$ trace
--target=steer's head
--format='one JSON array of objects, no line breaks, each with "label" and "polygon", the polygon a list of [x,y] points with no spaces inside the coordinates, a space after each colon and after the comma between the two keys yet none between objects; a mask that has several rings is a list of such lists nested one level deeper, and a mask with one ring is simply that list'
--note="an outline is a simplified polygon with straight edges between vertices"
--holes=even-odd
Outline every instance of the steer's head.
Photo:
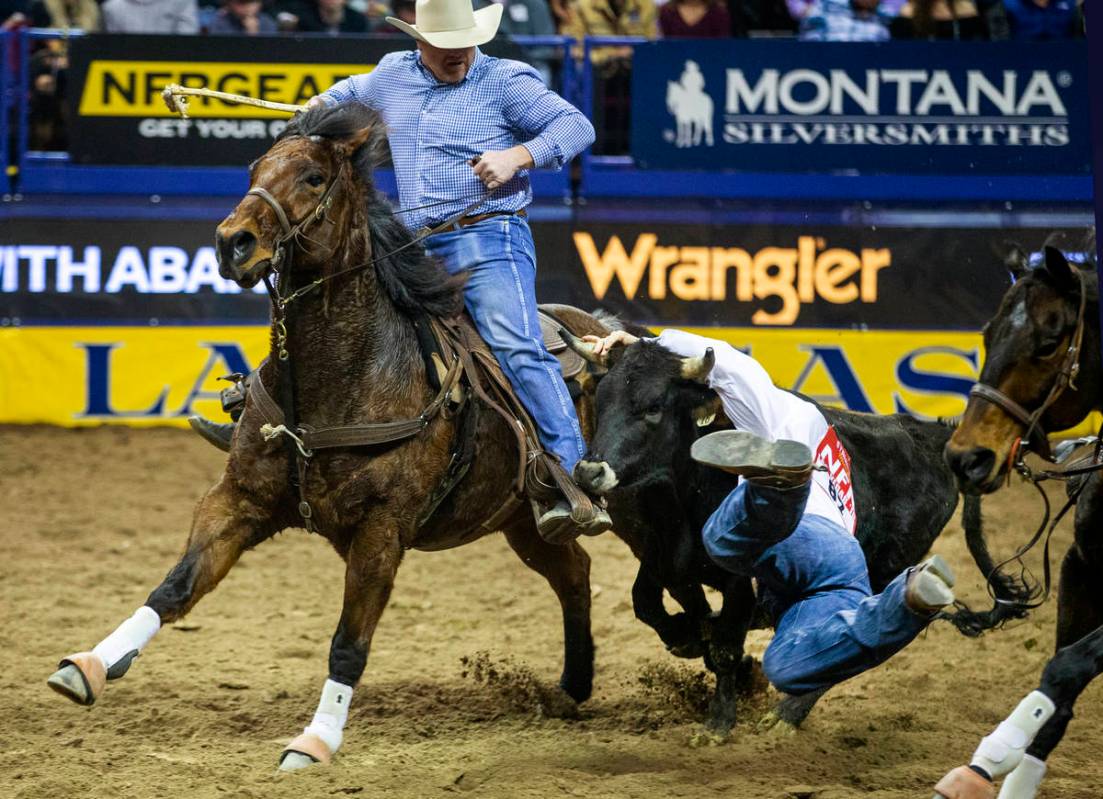
[{"label": "steer's head", "polygon": [[699,425],[710,422],[719,408],[719,399],[705,384],[714,362],[712,351],[700,358],[681,358],[651,341],[643,340],[626,347],[615,348],[605,356],[596,357],[588,344],[575,339],[569,342],[574,349],[601,369],[608,369],[597,385],[595,398],[596,422],[588,455],[575,467],[575,478],[583,488],[600,496],[615,488],[639,485],[669,478],[686,459]]}]

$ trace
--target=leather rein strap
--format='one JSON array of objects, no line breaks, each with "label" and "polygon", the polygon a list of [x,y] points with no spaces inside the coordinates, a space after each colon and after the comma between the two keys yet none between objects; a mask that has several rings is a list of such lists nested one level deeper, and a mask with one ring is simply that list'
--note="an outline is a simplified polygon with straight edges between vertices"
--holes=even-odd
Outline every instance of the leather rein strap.
[{"label": "leather rein strap", "polygon": [[[1041,424],[1041,418],[1068,388],[1076,389],[1075,381],[1081,368],[1080,361],[1084,333],[1087,301],[1087,288],[1083,271],[1074,268],[1079,284],[1079,302],[1076,326],[1064,356],[1062,364],[1054,384],[1042,404],[1032,413],[997,388],[978,382],[970,389],[970,396],[986,401],[998,407],[1026,428],[1022,438],[1034,452],[1049,461],[1053,460],[1047,434]],[[1018,457],[1018,453],[1014,453],[1012,457]]]}]

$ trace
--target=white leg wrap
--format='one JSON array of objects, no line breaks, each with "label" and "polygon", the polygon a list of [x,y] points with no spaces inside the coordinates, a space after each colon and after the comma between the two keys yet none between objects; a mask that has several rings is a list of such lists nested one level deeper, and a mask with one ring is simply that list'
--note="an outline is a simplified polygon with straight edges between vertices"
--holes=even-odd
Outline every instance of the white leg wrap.
[{"label": "white leg wrap", "polygon": [[343,728],[346,723],[353,690],[352,687],[327,679],[325,683],[317,710],[310,724],[304,731],[315,735],[325,742],[331,753],[336,753],[343,740]]},{"label": "white leg wrap", "polygon": [[1052,700],[1039,691],[1034,691],[1023,700],[1006,720],[1002,722],[993,733],[984,738],[974,754],[971,764],[981,767],[994,779],[1012,772],[1020,763],[1027,748],[1039,730],[1054,713],[1056,708]]},{"label": "white leg wrap", "polygon": [[1028,754],[1022,760],[1006,779],[1003,784],[997,799],[1034,799],[1041,782],[1045,775],[1047,767],[1045,762]]},{"label": "white leg wrap", "polygon": [[160,617],[151,607],[144,606],[140,608],[94,648],[93,652],[103,661],[105,669],[109,669],[130,652],[136,650],[141,651],[159,630],[161,625]]}]

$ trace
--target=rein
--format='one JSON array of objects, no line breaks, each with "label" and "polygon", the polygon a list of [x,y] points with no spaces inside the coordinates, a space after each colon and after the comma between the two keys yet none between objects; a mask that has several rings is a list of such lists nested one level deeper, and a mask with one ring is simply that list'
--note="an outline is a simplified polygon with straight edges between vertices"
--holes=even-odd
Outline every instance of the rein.
[{"label": "rein", "polygon": [[[1034,470],[1024,461],[1025,452],[1031,450],[1048,462],[1055,463],[1047,434],[1041,424],[1041,418],[1067,389],[1077,390],[1075,382],[1080,372],[1087,302],[1086,278],[1081,270],[1074,269],[1079,285],[1079,300],[1076,325],[1054,384],[1039,407],[1032,413],[995,387],[978,382],[970,389],[970,395],[995,405],[1025,427],[1025,433],[1015,441],[1010,454],[1008,477],[1012,468],[1039,492],[1044,506],[1043,518],[1034,534],[1008,558],[996,565],[986,579],[988,594],[998,604],[1009,605],[1021,610],[1032,610],[1044,604],[1050,596],[1052,584],[1050,557],[1050,540],[1058,524],[1076,503],[1088,482],[1083,479],[1056,515],[1051,518],[1051,502],[1041,484],[1048,480],[1063,481],[1103,470],[1103,427],[1097,433],[1092,455],[1081,458],[1062,468]],[[1043,539],[1043,585],[1030,587],[1028,600],[1008,600],[997,597],[992,578],[1011,563],[1018,562],[1020,569],[1020,581],[1025,585],[1028,570],[1022,558]]]},{"label": "rein", "polygon": [[345,159],[313,210],[293,226],[279,200],[263,187],[253,187],[246,196],[257,196],[274,212],[282,232],[275,244],[270,264],[278,277],[278,284],[274,286],[267,272],[262,279],[273,304],[273,320],[279,369],[286,370],[285,379],[280,380],[279,403],[274,402],[258,378],[254,386],[259,408],[267,421],[260,431],[267,441],[283,435],[292,470],[290,477],[299,494],[298,510],[308,531],[314,533],[313,510],[307,498],[305,487],[308,467],[316,449],[375,445],[405,440],[421,432],[438,415],[461,376],[463,366],[457,357],[450,366],[435,397],[417,417],[407,420],[315,429],[298,423],[295,413],[294,370],[287,347],[289,309],[293,302],[335,278],[367,269],[419,243],[454,224],[487,201],[491,192],[486,192],[450,218],[434,227],[421,232],[409,241],[384,254],[370,258],[366,262],[323,276],[295,290],[290,290],[294,245],[314,225],[327,217],[349,162]]}]

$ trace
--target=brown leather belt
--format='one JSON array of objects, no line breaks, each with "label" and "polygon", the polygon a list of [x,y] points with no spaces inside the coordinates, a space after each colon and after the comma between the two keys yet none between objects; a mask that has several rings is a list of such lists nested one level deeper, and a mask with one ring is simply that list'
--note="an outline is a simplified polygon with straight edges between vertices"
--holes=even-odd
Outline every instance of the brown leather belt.
[{"label": "brown leather belt", "polygon": [[[516,216],[522,218],[527,218],[527,209],[521,209],[517,211],[502,211],[466,216],[461,218],[448,227],[444,232],[448,230],[457,230],[474,225],[492,218],[502,216]],[[427,225],[418,231],[418,234],[433,229],[434,225]]]}]

